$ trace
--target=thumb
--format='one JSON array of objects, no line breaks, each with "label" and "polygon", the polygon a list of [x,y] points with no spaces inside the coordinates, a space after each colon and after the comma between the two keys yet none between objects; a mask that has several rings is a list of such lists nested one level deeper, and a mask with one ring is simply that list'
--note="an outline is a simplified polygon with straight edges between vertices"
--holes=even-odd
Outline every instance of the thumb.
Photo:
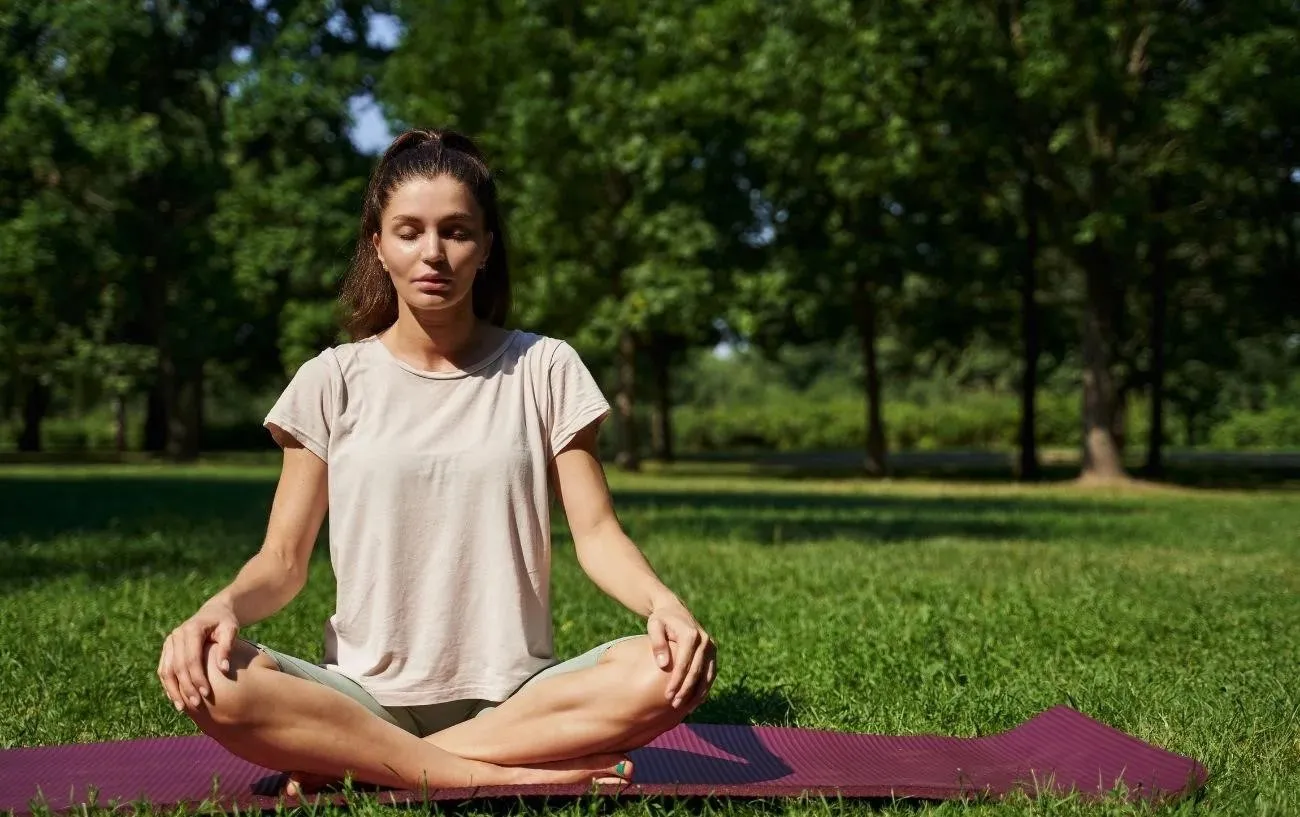
[{"label": "thumb", "polygon": [[237,629],[233,624],[223,623],[217,627],[214,633],[215,648],[217,655],[219,668],[224,672],[229,672],[230,668],[229,656],[232,649]]},{"label": "thumb", "polygon": [[652,617],[648,622],[648,632],[657,665],[661,668],[666,668],[670,660],[670,656],[665,625],[660,619]]}]

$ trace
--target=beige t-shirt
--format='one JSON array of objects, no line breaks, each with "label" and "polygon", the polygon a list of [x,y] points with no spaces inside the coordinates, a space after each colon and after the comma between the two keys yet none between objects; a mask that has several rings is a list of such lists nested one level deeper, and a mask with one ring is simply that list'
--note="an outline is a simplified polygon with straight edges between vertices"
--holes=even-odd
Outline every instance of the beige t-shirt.
[{"label": "beige t-shirt", "polygon": [[576,352],[563,341],[515,330],[496,351],[468,370],[444,373],[417,370],[395,357],[376,337],[327,349],[301,366],[264,421],[292,435],[328,464],[330,554],[337,585],[336,610],[326,623],[324,664],[354,679],[383,705],[423,705],[462,699],[503,700],[535,672],[555,663],[549,593],[551,510],[548,470],[549,461],[584,427],[607,416],[610,406]]}]

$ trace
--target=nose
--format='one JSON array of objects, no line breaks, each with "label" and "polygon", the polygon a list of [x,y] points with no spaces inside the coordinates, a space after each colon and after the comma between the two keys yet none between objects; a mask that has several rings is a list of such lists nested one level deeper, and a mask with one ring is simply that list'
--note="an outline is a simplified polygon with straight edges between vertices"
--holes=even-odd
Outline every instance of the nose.
[{"label": "nose", "polygon": [[442,238],[437,230],[432,230],[428,232],[426,241],[422,244],[421,260],[427,263],[434,263],[444,259],[444,246]]}]

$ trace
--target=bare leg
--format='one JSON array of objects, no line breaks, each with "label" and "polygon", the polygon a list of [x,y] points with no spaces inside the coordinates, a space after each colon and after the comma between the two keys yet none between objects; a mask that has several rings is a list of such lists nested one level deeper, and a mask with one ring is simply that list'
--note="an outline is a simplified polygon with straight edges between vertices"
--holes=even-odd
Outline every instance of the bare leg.
[{"label": "bare leg", "polygon": [[625,752],[644,745],[679,723],[702,699],[693,700],[674,710],[664,695],[669,674],[655,665],[647,638],[638,638],[615,644],[596,666],[549,678],[530,686],[489,712],[426,737],[426,741],[460,757],[506,765],[530,765],[611,752]]},{"label": "bare leg", "polygon": [[197,708],[187,710],[198,726],[237,756],[271,769],[292,770],[338,779],[350,775],[359,782],[413,790],[471,786],[586,782],[624,776],[630,769],[614,770],[623,759],[615,754],[515,769],[461,757],[416,737],[374,715],[357,702],[332,689],[278,672],[273,663],[245,642],[237,642],[231,657],[231,673],[223,674],[208,657],[208,674],[212,695]]}]

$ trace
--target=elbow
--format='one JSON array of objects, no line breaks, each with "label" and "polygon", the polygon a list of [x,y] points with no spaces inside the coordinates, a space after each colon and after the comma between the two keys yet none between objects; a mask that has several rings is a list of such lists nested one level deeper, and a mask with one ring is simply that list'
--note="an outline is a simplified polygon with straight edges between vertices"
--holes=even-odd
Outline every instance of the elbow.
[{"label": "elbow", "polygon": [[305,587],[308,575],[308,567],[307,560],[296,557],[289,548],[270,546],[260,554],[263,558],[263,574],[267,577],[287,595],[294,596]]},{"label": "elbow", "polygon": [[580,565],[589,572],[590,566],[600,561],[600,556],[617,550],[619,545],[631,546],[631,540],[626,536],[617,520],[610,518],[599,523],[572,531],[575,554]]},{"label": "elbow", "polygon": [[599,537],[593,535],[589,532],[572,531],[575,556],[580,566],[586,573],[590,574],[593,565],[597,560],[592,557],[600,550]]}]

